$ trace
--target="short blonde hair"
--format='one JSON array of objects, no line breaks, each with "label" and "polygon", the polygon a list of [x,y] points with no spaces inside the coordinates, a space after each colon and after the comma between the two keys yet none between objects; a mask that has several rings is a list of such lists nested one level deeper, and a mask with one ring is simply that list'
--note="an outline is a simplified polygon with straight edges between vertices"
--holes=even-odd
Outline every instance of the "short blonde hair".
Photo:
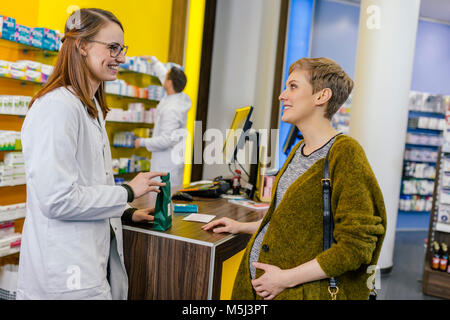
[{"label": "short blonde hair", "polygon": [[343,104],[345,102],[352,91],[354,84],[353,80],[349,77],[341,67],[341,66],[331,59],[321,57],[323,58],[303,58],[298,60],[291,65],[289,69],[289,75],[296,69],[304,70],[310,73],[310,82],[313,89],[313,93],[315,93],[328,87],[332,92],[332,96],[328,102],[327,108],[325,112],[325,117],[330,120]]}]

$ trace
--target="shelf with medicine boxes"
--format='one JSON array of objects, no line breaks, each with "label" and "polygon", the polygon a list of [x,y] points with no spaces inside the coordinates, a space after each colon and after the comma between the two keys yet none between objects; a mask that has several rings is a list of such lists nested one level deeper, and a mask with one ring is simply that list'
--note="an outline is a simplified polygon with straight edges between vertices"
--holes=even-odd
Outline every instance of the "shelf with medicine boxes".
[{"label": "shelf with medicine boxes", "polygon": [[25,174],[25,168],[23,154],[20,152],[6,152],[3,162],[0,162],[0,187],[10,187],[14,186],[23,185],[26,183]]},{"label": "shelf with medicine boxes", "polygon": [[116,184],[122,184],[126,181],[130,180],[140,172],[146,172],[150,171],[150,159],[147,157],[141,157],[133,155],[129,158],[124,157],[117,159],[112,159],[112,163],[114,178]]},{"label": "shelf with medicine boxes", "polygon": [[[14,34],[15,38],[0,39],[0,131],[15,131],[20,133],[29,102],[34,95],[39,91],[52,72],[58,54],[56,50],[49,47],[51,40],[56,45],[56,33],[51,30],[43,28],[30,28],[18,25],[18,30]],[[0,222],[9,219],[14,220],[14,233],[19,234],[23,231],[24,213],[3,210],[26,202],[26,189],[23,166],[12,165],[6,164],[12,151],[0,151],[1,174],[0,201]],[[19,248],[7,248],[2,245],[0,249],[0,266],[8,264],[18,264],[19,256]],[[12,28],[16,26],[13,18],[3,17],[0,21],[2,38],[12,34]],[[30,39],[26,36],[30,31]],[[5,20],[8,25],[5,30]]]},{"label": "shelf with medicine boxes", "polygon": [[426,221],[422,219],[418,220],[411,220],[411,213],[431,214],[433,190],[435,186],[436,168],[437,161],[439,154],[439,147],[443,145],[446,126],[445,113],[450,100],[448,96],[411,91],[409,100],[408,125],[406,135],[404,159],[399,205],[398,228],[402,229],[404,225],[411,226],[413,223],[415,228],[426,228]]},{"label": "shelf with medicine boxes", "polygon": [[106,92],[106,95],[110,97],[119,99],[124,100],[133,101],[137,101],[147,103],[155,103],[155,104],[159,102],[159,100],[150,99],[146,98],[133,96],[123,95],[112,93]]},{"label": "shelf with medicine boxes", "polygon": [[347,100],[333,117],[331,122],[333,127],[339,132],[344,133],[342,134],[347,134],[349,133],[350,125],[350,115],[351,109],[352,95],[350,95]]},{"label": "shelf with medicine boxes", "polygon": [[125,75],[130,74],[128,75],[136,76],[149,77],[153,83],[160,83],[160,81],[156,75],[154,74],[141,72],[123,68],[120,65],[118,71],[119,75]]},{"label": "shelf with medicine boxes", "polygon": [[41,55],[44,57],[56,57],[59,53],[58,51],[54,51],[40,48],[34,46],[23,44],[13,41],[2,39],[0,39],[0,50],[3,49],[12,49],[21,51],[24,54],[32,53],[36,53]]},{"label": "shelf with medicine boxes", "polygon": [[20,81],[26,83],[41,85],[45,83],[48,79],[54,69],[52,65],[47,64],[32,60],[18,60],[14,62],[4,60],[0,60],[0,76],[4,78]]},{"label": "shelf with medicine boxes", "polygon": [[6,49],[18,49],[26,51],[39,51],[45,54],[57,54],[57,52],[61,46],[61,34],[59,31],[41,27],[31,27],[19,24],[14,17],[11,17],[0,15],[0,34],[2,41],[2,43]]},{"label": "shelf with medicine boxes", "polygon": [[[436,181],[433,194],[433,200],[429,223],[428,239],[425,259],[422,285],[422,289],[425,294],[436,296],[450,300],[450,265],[448,262],[448,246],[450,243],[450,175],[450,150],[448,147],[450,144],[450,135],[447,130],[444,130],[443,139],[444,137],[443,146],[438,149],[438,159],[436,167]],[[445,106],[446,122],[446,129],[450,127],[450,104],[447,99]]]},{"label": "shelf with medicine boxes", "polygon": [[444,169],[450,167],[450,153],[443,152],[441,148],[437,168],[437,175],[438,177],[434,191],[432,210],[430,217],[428,238],[422,286],[422,290],[426,294],[440,297],[450,299],[450,267],[448,261],[448,246],[450,242],[450,192],[448,188],[449,177],[445,173]]}]

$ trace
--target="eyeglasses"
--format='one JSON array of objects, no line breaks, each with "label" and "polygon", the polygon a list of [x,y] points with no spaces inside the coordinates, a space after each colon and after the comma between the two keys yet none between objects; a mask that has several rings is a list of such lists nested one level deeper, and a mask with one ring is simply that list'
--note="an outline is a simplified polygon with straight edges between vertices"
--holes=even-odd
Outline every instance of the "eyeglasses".
[{"label": "eyeglasses", "polygon": [[123,52],[124,57],[125,56],[128,49],[128,46],[122,46],[119,44],[114,42],[112,43],[108,43],[96,40],[85,40],[89,42],[94,42],[102,44],[107,46],[110,51],[110,55],[112,58],[116,58]]}]

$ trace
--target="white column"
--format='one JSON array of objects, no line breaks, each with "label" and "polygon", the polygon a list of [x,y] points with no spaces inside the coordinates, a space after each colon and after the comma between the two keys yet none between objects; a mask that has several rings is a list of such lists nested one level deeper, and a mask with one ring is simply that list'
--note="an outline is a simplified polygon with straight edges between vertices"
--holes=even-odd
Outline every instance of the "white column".
[{"label": "white column", "polygon": [[393,255],[400,190],[407,124],[408,112],[408,100],[412,75],[416,36],[419,14],[420,0],[362,0],[361,4],[357,54],[355,72],[355,86],[352,105],[350,135],[359,141],[365,151],[383,193],[387,214],[387,230],[378,265],[381,269],[387,269],[393,266]]}]

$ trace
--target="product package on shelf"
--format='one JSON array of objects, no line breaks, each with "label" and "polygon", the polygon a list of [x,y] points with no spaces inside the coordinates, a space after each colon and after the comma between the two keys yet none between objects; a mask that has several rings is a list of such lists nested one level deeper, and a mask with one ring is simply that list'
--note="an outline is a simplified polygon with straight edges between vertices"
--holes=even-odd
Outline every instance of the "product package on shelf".
[{"label": "product package on shelf", "polygon": [[444,138],[440,136],[435,135],[423,134],[407,133],[406,140],[407,144],[415,144],[431,146],[435,146],[437,147],[442,145]]},{"label": "product package on shelf", "polygon": [[401,211],[410,212],[426,212],[431,211],[432,207],[432,196],[428,196],[424,197],[425,196],[411,195],[402,195],[400,198],[399,206],[399,210]]},{"label": "product package on shelf", "polygon": [[105,90],[107,93],[122,96],[138,98],[152,100],[157,101],[161,100],[165,93],[164,89],[160,86],[155,86],[151,85],[146,88],[142,88],[129,84],[123,80],[117,80],[105,82]]},{"label": "product package on shelf", "polygon": [[404,180],[403,183],[403,194],[408,195],[414,195],[431,196],[433,193],[434,185],[434,181],[422,180]]},{"label": "product package on shelf", "polygon": [[15,62],[5,61],[1,60],[0,63],[0,77],[11,78],[13,79],[30,81],[38,83],[43,83],[47,82],[49,77],[53,73],[54,67],[50,65],[42,64],[38,62],[26,60],[17,61]]},{"label": "product package on shelf", "polygon": [[334,128],[338,131],[344,134],[348,134],[349,133],[350,123],[350,114],[351,110],[352,96],[350,95],[347,100],[333,117],[331,122]]},{"label": "product package on shelf", "polygon": [[113,174],[116,175],[129,173],[146,172],[150,170],[150,159],[133,155],[131,158],[112,159]]},{"label": "product package on shelf", "polygon": [[0,114],[17,115],[26,115],[30,101],[31,101],[32,97],[24,96],[14,96],[0,95]]},{"label": "product package on shelf", "polygon": [[38,48],[45,50],[55,51],[59,51],[61,44],[61,36],[59,31],[46,28],[38,27],[35,28],[17,24],[15,18],[0,15],[0,37],[3,39]]},{"label": "product package on shelf", "polygon": [[24,161],[23,154],[19,152],[9,152],[5,154],[3,163],[0,162],[0,186],[7,186],[22,185],[26,183],[26,179]]},{"label": "product package on shelf", "polygon": [[412,91],[410,93],[409,105],[409,109],[412,111],[428,112],[432,113],[436,113],[445,114],[445,100],[446,96]]},{"label": "product package on shelf", "polygon": [[445,129],[445,121],[446,120],[437,118],[421,116],[422,117],[418,117],[410,118],[408,121],[408,127],[414,129],[422,129],[437,130],[441,130],[441,131]]},{"label": "product package on shelf", "polygon": [[21,233],[14,233],[14,222],[12,221],[0,223],[0,257],[6,256],[20,251],[21,239]]},{"label": "product package on shelf", "polygon": [[405,164],[404,171],[405,178],[429,179],[435,179],[436,173],[436,167],[432,165],[425,163],[410,162],[406,162]]},{"label": "product package on shelf", "polygon": [[21,140],[20,132],[16,131],[10,131],[0,130],[0,151],[10,151],[21,150]]},{"label": "product package on shelf", "polygon": [[14,225],[14,221],[7,221],[5,222],[1,222],[0,225],[0,242],[3,238],[4,239],[11,237],[14,233],[15,230]]},{"label": "product package on shelf", "polygon": [[13,41],[14,41],[15,34],[16,30],[15,29],[16,21],[14,18],[0,15],[1,33],[1,38],[6,40]]},{"label": "product package on shelf", "polygon": [[146,123],[150,124],[154,123],[154,116],[155,108],[148,109],[150,110],[145,110],[144,104],[140,103],[129,103],[128,106],[128,110],[124,110],[119,108],[111,108],[110,112],[107,114],[106,121],[125,122]]},{"label": "product package on shelf", "polygon": [[21,239],[21,234],[19,233],[11,233],[4,236],[0,236],[0,257],[12,254],[20,251]]},{"label": "product package on shelf", "polygon": [[16,23],[15,30],[14,41],[18,43],[19,43],[27,45],[31,45],[31,32],[32,28],[25,26],[17,24]]},{"label": "product package on shelf", "polygon": [[18,203],[16,204],[7,205],[3,206],[0,206],[0,223],[7,221],[12,221],[17,219],[24,218],[26,215],[26,203]]},{"label": "product package on shelf", "polygon": [[18,276],[18,265],[9,264],[4,266],[0,267],[0,300],[16,300],[16,296]]},{"label": "product package on shelf", "polygon": [[137,128],[132,131],[134,132],[128,131],[126,131],[116,132],[113,137],[113,146],[115,147],[130,148],[134,148],[134,144],[136,139],[139,138],[147,138],[151,136],[153,131],[153,129],[147,128]]},{"label": "product package on shelf", "polygon": [[410,161],[432,162],[437,162],[438,152],[433,150],[415,149],[406,149],[405,152],[405,160]]},{"label": "product package on shelf", "polygon": [[447,204],[441,203],[440,207],[439,205],[438,218],[437,222],[443,223],[450,224],[450,204]]},{"label": "product package on shelf", "polygon": [[[156,76],[156,72],[152,67],[152,63],[138,56],[132,57],[125,56],[125,60],[126,59],[125,63],[120,65],[120,68],[136,72],[147,74],[154,76]],[[169,71],[172,67],[176,67],[181,69],[184,71],[183,67],[177,64],[172,62],[169,62],[164,64],[165,68]]]}]

